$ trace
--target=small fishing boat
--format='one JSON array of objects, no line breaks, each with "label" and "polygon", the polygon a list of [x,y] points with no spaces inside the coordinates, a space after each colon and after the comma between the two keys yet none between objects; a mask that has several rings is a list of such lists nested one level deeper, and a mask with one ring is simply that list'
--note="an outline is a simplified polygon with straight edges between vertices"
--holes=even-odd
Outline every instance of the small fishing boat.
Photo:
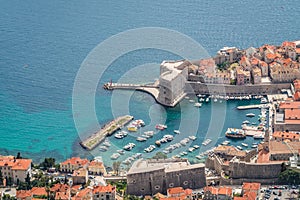
[{"label": "small fishing boat", "polygon": [[120,156],[120,154],[119,153],[115,153],[111,155],[111,159],[114,160],[118,159]]},{"label": "small fishing boat", "polygon": [[202,105],[203,104],[198,102],[194,104],[194,106],[200,108]]},{"label": "small fishing boat", "polygon": [[256,115],[253,113],[247,113],[246,116],[249,117],[254,117]]},{"label": "small fishing boat", "polygon": [[131,151],[135,146],[135,144],[133,143],[129,143],[123,147],[124,150]]},{"label": "small fishing boat", "polygon": [[137,137],[136,140],[140,142],[143,142],[147,140],[147,138],[141,137]]},{"label": "small fishing boat", "polygon": [[143,150],[147,153],[148,153],[152,152],[156,147],[153,145],[151,145]]},{"label": "small fishing boat", "polygon": [[244,143],[241,143],[243,146],[248,147],[248,144]]},{"label": "small fishing boat", "polygon": [[240,146],[238,146],[236,147],[240,150],[242,150],[244,149]]},{"label": "small fishing boat", "polygon": [[167,126],[162,124],[158,124],[154,127],[159,130],[163,130],[167,128]]},{"label": "small fishing boat", "polygon": [[189,136],[188,138],[194,141],[195,140],[198,138],[195,136]]},{"label": "small fishing boat", "polygon": [[174,130],[175,135],[176,134],[180,134],[180,131],[178,130]]}]

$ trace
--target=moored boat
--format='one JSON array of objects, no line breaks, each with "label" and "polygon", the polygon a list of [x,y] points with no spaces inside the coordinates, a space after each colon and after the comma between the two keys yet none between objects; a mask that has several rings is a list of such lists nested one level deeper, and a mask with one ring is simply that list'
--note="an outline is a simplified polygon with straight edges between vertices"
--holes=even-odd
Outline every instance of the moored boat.
[{"label": "moored boat", "polygon": [[147,153],[148,153],[152,152],[156,147],[153,145],[151,145],[143,150]]},{"label": "moored boat", "polygon": [[256,115],[253,113],[249,113],[245,115],[248,117],[254,117]]},{"label": "moored boat", "polygon": [[135,146],[135,144],[133,143],[129,143],[123,147],[124,150],[131,151]]},{"label": "moored boat", "polygon": [[225,137],[236,138],[245,138],[246,136],[245,131],[241,129],[232,128],[228,128],[225,134],[227,136]]},{"label": "moored boat", "polygon": [[147,140],[147,138],[141,137],[137,137],[136,140],[140,142],[143,142]]},{"label": "moored boat", "polygon": [[244,143],[241,143],[243,146],[248,147],[248,144]]},{"label": "moored boat", "polygon": [[175,135],[176,134],[180,134],[180,131],[178,130],[174,130]]},{"label": "moored boat", "polygon": [[238,146],[236,147],[240,150],[242,150],[244,149],[240,146]]}]

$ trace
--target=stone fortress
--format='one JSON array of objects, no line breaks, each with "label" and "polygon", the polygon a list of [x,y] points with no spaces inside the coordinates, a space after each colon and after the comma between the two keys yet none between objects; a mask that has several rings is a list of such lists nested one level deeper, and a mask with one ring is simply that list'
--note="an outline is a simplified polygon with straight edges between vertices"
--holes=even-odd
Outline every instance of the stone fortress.
[{"label": "stone fortress", "polygon": [[206,185],[205,170],[205,164],[195,164],[191,165],[187,159],[168,159],[148,160],[140,159],[135,162],[130,169],[127,174],[127,190],[128,194],[139,195],[153,195],[157,193],[165,193],[168,188],[179,187],[192,189],[201,188]]}]

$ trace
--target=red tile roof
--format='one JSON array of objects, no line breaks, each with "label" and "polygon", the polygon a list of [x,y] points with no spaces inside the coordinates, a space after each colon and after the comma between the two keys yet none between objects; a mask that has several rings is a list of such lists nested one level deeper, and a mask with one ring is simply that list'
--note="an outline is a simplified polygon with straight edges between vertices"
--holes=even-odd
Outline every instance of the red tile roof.
[{"label": "red tile roof", "polygon": [[232,196],[232,188],[228,187],[222,187],[218,188],[209,186],[210,187],[205,187],[204,189],[205,193],[206,191],[210,191],[212,193],[210,194],[217,195],[221,195]]},{"label": "red tile roof", "polygon": [[65,165],[69,165],[67,164],[73,165],[80,164],[82,166],[90,162],[86,159],[82,159],[79,157],[73,157],[69,159],[68,159],[60,164]]},{"label": "red tile roof", "polygon": [[12,170],[28,170],[31,166],[32,159],[14,159],[14,157],[10,156],[0,156],[0,166],[2,167],[6,165],[6,166],[10,166]]},{"label": "red tile roof", "polygon": [[98,193],[104,193],[108,192],[112,193],[115,192],[115,187],[111,185],[106,185],[108,186],[98,186],[94,187],[93,192],[93,194]]},{"label": "red tile roof", "polygon": [[283,132],[278,131],[274,132],[272,136],[275,138],[288,139],[292,139],[299,140],[300,135],[293,132]]},{"label": "red tile roof", "polygon": [[300,120],[300,109],[285,109],[285,119],[290,120]]},{"label": "red tile roof", "polygon": [[69,193],[67,192],[56,192],[55,199],[56,200],[68,200],[69,198]]},{"label": "red tile roof", "polygon": [[25,199],[27,197],[31,197],[32,196],[31,191],[27,190],[17,190],[16,195],[17,199]]},{"label": "red tile roof", "polygon": [[183,188],[181,187],[175,187],[173,188],[169,188],[167,191],[168,195],[181,194],[185,194],[185,192]]},{"label": "red tile roof", "polygon": [[59,183],[55,184],[51,189],[50,187],[50,191],[57,192],[65,192],[69,190],[69,186],[66,184],[62,184]]},{"label": "red tile roof", "polygon": [[248,200],[256,200],[257,194],[258,193],[251,191],[247,191],[249,192],[245,192],[243,196],[244,197]]},{"label": "red tile roof", "polygon": [[47,196],[47,192],[45,188],[43,187],[33,187],[31,190],[32,195],[37,196],[43,196],[43,195]]},{"label": "red tile roof", "polygon": [[298,80],[294,80],[293,83],[294,87],[296,91],[300,91],[300,80],[296,79]]},{"label": "red tile roof", "polygon": [[250,182],[252,183],[248,182],[244,182],[242,188],[244,190],[253,190],[251,191],[256,190],[257,192],[260,188],[261,184],[260,183]]},{"label": "red tile roof", "polygon": [[296,91],[298,92],[295,92],[294,97],[295,102],[296,101],[300,101],[300,91]]},{"label": "red tile roof", "polygon": [[294,108],[292,109],[297,109],[299,108],[300,110],[300,102],[298,101],[294,101],[296,102],[286,102],[280,103],[279,108],[282,109],[289,109]]},{"label": "red tile roof", "polygon": [[285,41],[282,43],[282,47],[291,47],[296,48],[296,44],[293,42]]},{"label": "red tile roof", "polygon": [[76,194],[76,199],[83,199],[85,198],[83,197],[92,196],[92,189],[88,188],[86,188],[80,191]]}]

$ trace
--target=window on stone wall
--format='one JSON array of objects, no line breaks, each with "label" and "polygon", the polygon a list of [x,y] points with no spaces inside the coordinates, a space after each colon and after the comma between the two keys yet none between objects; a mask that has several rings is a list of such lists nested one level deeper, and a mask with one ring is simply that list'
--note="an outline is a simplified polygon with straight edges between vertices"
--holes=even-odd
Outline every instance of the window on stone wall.
[{"label": "window on stone wall", "polygon": [[160,189],[160,187],[161,186],[157,185],[155,187],[156,190]]},{"label": "window on stone wall", "polygon": [[174,187],[174,183],[170,183],[169,185],[170,189],[172,187]]},{"label": "window on stone wall", "polygon": [[183,184],[186,185],[188,184],[188,181],[184,181]]}]

